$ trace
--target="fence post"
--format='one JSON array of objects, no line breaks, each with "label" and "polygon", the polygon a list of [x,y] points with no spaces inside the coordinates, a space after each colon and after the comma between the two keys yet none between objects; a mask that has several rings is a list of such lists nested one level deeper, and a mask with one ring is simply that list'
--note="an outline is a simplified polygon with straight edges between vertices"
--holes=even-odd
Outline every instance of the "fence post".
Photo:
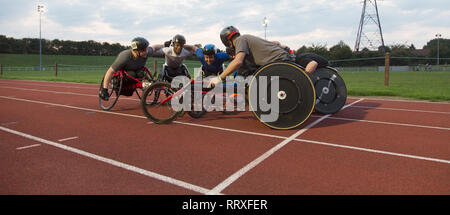
[{"label": "fence post", "polygon": [[384,84],[387,88],[389,85],[389,78],[390,62],[390,54],[388,51],[385,55],[385,77]]},{"label": "fence post", "polygon": [[55,77],[57,77],[58,73],[58,65],[59,64],[55,63],[55,68],[54,66],[55,73]]},{"label": "fence post", "polygon": [[[157,63],[156,59],[154,59],[153,64],[153,68],[154,72],[153,75],[156,76],[157,72]],[[154,77],[155,79],[157,78],[155,77]]]}]

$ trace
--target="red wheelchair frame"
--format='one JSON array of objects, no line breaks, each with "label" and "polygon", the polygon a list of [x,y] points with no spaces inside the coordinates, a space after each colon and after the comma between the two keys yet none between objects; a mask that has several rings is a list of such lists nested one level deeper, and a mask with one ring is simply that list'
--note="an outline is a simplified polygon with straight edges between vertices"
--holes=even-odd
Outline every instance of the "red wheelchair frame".
[{"label": "red wheelchair frame", "polygon": [[[100,107],[104,110],[110,110],[116,103],[120,95],[127,96],[132,96],[135,91],[140,100],[142,94],[139,93],[137,89],[143,90],[143,81],[147,79],[150,83],[155,81],[155,74],[152,74],[148,68],[144,67],[143,69],[145,73],[144,78],[136,78],[129,75],[125,70],[121,70],[114,72],[112,76],[110,85],[112,85],[110,90],[108,86],[109,100],[104,100],[99,97],[99,103]],[[100,88],[102,87],[104,78],[103,76],[102,82]]]}]

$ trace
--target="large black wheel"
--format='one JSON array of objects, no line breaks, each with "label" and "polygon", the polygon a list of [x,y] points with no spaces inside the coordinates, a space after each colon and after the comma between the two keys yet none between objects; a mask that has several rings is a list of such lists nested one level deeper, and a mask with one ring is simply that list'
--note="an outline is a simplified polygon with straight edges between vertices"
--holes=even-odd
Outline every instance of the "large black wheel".
[{"label": "large black wheel", "polygon": [[181,112],[176,110],[176,108],[172,106],[172,102],[169,98],[177,91],[172,88],[170,84],[166,82],[155,82],[146,89],[143,93],[141,100],[141,107],[146,117],[153,122],[159,124],[165,124],[174,121]]},{"label": "large black wheel", "polygon": [[186,112],[189,113],[187,114],[193,118],[201,118],[207,112],[205,108],[203,106],[203,99],[206,94],[202,94],[202,101],[195,101],[193,92],[192,95],[191,102],[191,110]]},{"label": "large black wheel", "polygon": [[332,114],[337,112],[345,105],[347,96],[347,91],[345,83],[341,76],[338,73],[336,69],[329,67],[320,68],[313,72],[310,77],[313,82],[317,94],[315,106],[315,110],[320,113],[325,114]]},{"label": "large black wheel", "polygon": [[249,91],[250,109],[259,120],[264,124],[275,129],[289,129],[297,127],[307,120],[314,110],[315,94],[314,86],[311,80],[302,67],[296,64],[288,62],[274,62],[261,67],[257,70],[249,85]]},{"label": "large black wheel", "polygon": [[[110,110],[116,103],[117,102],[120,95],[122,89],[123,77],[121,76],[117,76],[113,77],[108,85],[108,89],[107,87],[109,98],[105,100],[99,97],[99,104],[102,109],[106,111]],[[103,77],[100,87],[99,91],[100,91],[103,85],[104,79]]]}]

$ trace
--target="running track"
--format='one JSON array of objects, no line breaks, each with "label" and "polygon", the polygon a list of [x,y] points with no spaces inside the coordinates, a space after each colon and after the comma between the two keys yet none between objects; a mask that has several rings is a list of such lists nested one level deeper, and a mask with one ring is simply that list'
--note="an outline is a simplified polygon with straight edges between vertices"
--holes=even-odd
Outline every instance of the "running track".
[{"label": "running track", "polygon": [[121,98],[112,111],[104,112],[98,108],[97,85],[68,83],[8,80],[0,79],[0,179],[0,194],[221,194],[450,194],[450,104],[415,101],[387,100],[364,98],[349,98],[344,109],[333,115],[313,114],[308,121],[298,128],[285,131],[273,130],[258,122],[249,111],[233,115],[224,115],[217,112],[207,113],[202,119],[193,119],[186,115],[169,125],[154,125],[143,116],[137,98]]}]

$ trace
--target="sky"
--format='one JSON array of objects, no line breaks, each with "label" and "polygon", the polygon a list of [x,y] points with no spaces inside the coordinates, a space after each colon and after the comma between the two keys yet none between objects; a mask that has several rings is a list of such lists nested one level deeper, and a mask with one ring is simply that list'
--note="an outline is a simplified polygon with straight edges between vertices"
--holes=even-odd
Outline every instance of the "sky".
[{"label": "sky", "polygon": [[[99,42],[118,43],[128,45],[133,38],[139,36],[145,37],[152,44],[161,44],[177,34],[185,35],[188,45],[214,43],[219,49],[225,49],[219,38],[220,31],[227,26],[232,25],[238,28],[242,34],[250,34],[264,38],[266,33],[267,40],[278,41],[296,50],[302,46],[333,46],[342,41],[353,49],[354,48],[363,5],[361,0],[225,0],[112,0],[0,0],[0,35],[17,38],[39,38],[39,15],[37,5],[45,5],[46,11],[41,15],[42,38],[79,41],[92,40]],[[380,20],[385,45],[413,45],[420,49],[438,33],[444,38],[450,38],[450,0],[384,0],[377,1]],[[368,22],[364,29],[369,32],[375,30],[373,22]],[[269,21],[266,29],[262,24],[265,16]],[[371,5],[368,9],[375,8]]]}]

